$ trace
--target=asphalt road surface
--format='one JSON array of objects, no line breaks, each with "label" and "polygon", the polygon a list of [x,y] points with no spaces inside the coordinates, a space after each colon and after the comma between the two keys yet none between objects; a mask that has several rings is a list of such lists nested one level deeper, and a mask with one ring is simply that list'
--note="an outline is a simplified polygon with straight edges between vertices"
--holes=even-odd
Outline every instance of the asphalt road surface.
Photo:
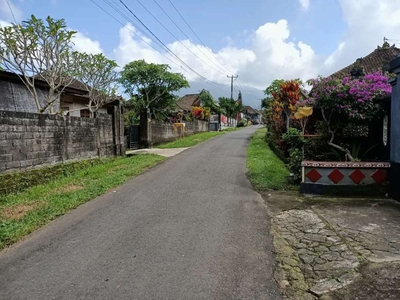
[{"label": "asphalt road surface", "polygon": [[272,241],[269,232],[269,217],[260,195],[254,191],[246,177],[246,149],[251,134],[256,130],[252,127],[229,133],[187,150],[104,195],[59,218],[44,228],[37,231],[22,242],[0,254],[0,299],[175,299],[281,299],[273,274],[275,266]]}]

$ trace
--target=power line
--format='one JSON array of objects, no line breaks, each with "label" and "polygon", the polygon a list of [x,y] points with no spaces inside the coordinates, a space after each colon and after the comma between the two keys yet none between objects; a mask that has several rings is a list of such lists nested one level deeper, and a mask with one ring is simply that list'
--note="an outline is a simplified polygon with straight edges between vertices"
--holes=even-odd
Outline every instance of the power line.
[{"label": "power line", "polygon": [[[123,23],[101,6],[92,0],[90,1],[107,14],[124,27],[129,30],[132,34],[140,39],[156,51],[162,55],[174,64],[186,72],[195,74],[195,78],[196,77],[207,84],[213,85],[220,89],[221,91],[226,92],[226,91],[219,87],[220,84],[212,82],[192,69],[193,68],[187,69],[174,60],[177,59],[173,56],[169,57],[164,53],[157,49],[150,43],[135,32],[129,27]],[[136,24],[131,18],[128,17],[115,6],[107,0],[102,0],[106,3],[115,11],[120,15],[125,18],[126,21]],[[139,32],[145,35],[151,40],[153,41],[149,35],[143,32],[138,29],[140,26],[136,25]],[[163,49],[162,44],[164,43],[157,43],[157,41],[154,41],[157,45]]]},{"label": "power line", "polygon": [[[188,47],[182,42],[179,39],[179,38],[174,35],[166,26],[162,24],[162,22],[158,20],[158,18],[153,15],[150,10],[148,10],[139,0],[135,0],[157,21],[167,32],[168,32],[183,46],[196,57],[205,64],[209,67],[220,73],[224,75],[226,75],[226,73],[224,73],[210,65],[203,60],[195,53]],[[155,3],[162,9],[157,2]],[[166,12],[163,9],[164,13]]]},{"label": "power line", "polygon": [[10,4],[8,0],[6,0],[8,6],[13,18],[14,22],[17,23],[14,13]]},{"label": "power line", "polygon": [[[199,46],[194,43],[191,39],[180,27],[170,16],[156,0],[153,0],[156,4],[169,19],[178,29],[189,41],[189,42],[197,48],[208,60],[221,70],[222,70],[222,72],[218,71],[219,72],[225,75],[226,75],[226,71],[215,63],[215,61],[212,61],[209,56],[207,56]],[[214,67],[213,69],[215,70]],[[230,73],[232,72],[227,72]],[[136,0],[138,1],[140,0]]]},{"label": "power line", "polygon": [[175,57],[182,63],[192,71],[207,82],[207,81],[212,84],[213,84],[219,88],[218,84],[215,83],[205,77],[196,71],[192,68],[175,54],[172,50],[159,39],[137,16],[133,12],[122,0],[119,0],[121,3],[139,22],[154,38],[162,44],[167,51]]},{"label": "power line", "polygon": [[195,32],[192,27],[191,27],[183,16],[172,2],[171,0],[168,0],[175,10],[179,15],[185,23],[189,28],[191,31],[201,43],[214,57],[221,65],[222,67],[226,69],[229,73],[234,74],[234,72],[230,71],[214,54],[213,52],[208,49],[208,48],[200,38]]},{"label": "power line", "polygon": [[133,35],[139,38],[145,43],[147,44],[159,53],[165,57],[173,63],[180,67],[179,65],[170,58],[158,50],[152,45],[140,36],[138,35],[133,31],[126,25],[124,24],[116,18],[106,10],[102,7],[92,0],[89,0],[93,3],[110,16],[124,27],[130,31]]},{"label": "power line", "polygon": [[[213,52],[209,50],[209,49],[204,43],[201,39],[196,33],[176,7],[172,2],[172,0],[168,0],[172,6],[192,32],[206,49],[208,50],[224,69],[226,69],[229,73],[234,74],[234,73],[227,68],[216,56]],[[190,40],[190,39],[181,29],[176,23],[162,8],[158,3],[157,0],[153,0],[164,12],[167,16],[183,34]],[[258,94],[256,97],[254,93],[250,91],[245,88],[243,88],[244,92],[253,99],[254,96],[254,100],[260,100]],[[250,94],[253,94],[252,98]],[[240,86],[239,82],[237,85]]]},{"label": "power line", "polygon": [[[145,43],[149,45],[149,46],[169,60],[180,68],[189,73],[189,71],[175,61],[171,58],[166,55],[155,48],[155,47],[133,31],[127,26],[121,22],[107,11],[99,5],[92,0],[91,0],[93,3],[109,15],[119,23],[126,28],[135,36],[139,38]],[[121,11],[109,1],[105,0],[102,0],[106,3],[129,22],[135,24],[137,28],[141,27],[137,25],[132,19],[128,17]],[[155,42],[159,47],[163,48],[157,41]],[[148,34],[141,32],[145,35],[151,39],[149,35]]]}]

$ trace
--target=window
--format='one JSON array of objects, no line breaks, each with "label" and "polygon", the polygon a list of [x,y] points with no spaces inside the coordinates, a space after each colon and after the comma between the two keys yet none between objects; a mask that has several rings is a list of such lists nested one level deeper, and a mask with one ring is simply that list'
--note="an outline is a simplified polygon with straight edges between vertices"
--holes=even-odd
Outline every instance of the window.
[{"label": "window", "polygon": [[84,109],[80,111],[80,117],[85,118],[90,118],[90,113],[89,109]]}]

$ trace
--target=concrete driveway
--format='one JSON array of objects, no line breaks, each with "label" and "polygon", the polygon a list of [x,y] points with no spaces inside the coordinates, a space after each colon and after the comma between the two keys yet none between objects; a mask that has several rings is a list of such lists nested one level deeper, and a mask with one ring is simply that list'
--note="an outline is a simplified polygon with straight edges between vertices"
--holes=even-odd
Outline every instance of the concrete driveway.
[{"label": "concrete driveway", "polygon": [[257,128],[254,127],[229,133],[187,150],[105,195],[85,204],[31,235],[22,242],[0,254],[0,299],[197,299],[281,299],[273,275],[275,266],[268,213],[260,195],[253,190],[245,174],[246,149],[250,136]]}]

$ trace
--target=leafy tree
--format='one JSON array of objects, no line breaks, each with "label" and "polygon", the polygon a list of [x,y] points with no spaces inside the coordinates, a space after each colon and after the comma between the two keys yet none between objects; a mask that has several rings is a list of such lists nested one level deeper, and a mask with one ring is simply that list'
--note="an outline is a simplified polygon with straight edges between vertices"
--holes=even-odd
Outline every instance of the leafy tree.
[{"label": "leafy tree", "polygon": [[211,113],[219,113],[220,111],[220,107],[218,103],[217,104],[210,92],[205,90],[202,90],[200,96],[201,106],[209,108]]},{"label": "leafy tree", "polygon": [[[55,103],[59,100],[60,96],[65,88],[69,86],[73,81],[74,69],[75,69],[71,53],[71,39],[76,32],[68,30],[63,19],[57,20],[50,17],[47,17],[45,22],[32,15],[30,19],[19,24],[13,24],[10,26],[0,27],[0,58],[2,69],[17,74],[26,86],[34,101],[38,112],[41,113],[48,111],[53,112]],[[46,101],[42,103],[39,98],[36,89],[36,80],[40,80],[44,81],[48,84],[49,88]]]},{"label": "leafy tree", "polygon": [[320,109],[324,122],[329,134],[328,145],[344,153],[346,158],[353,161],[357,158],[355,154],[360,151],[351,151],[348,147],[337,142],[337,137],[336,133],[344,128],[352,126],[362,125],[380,115],[382,109],[381,104],[381,99],[390,95],[392,91],[391,85],[388,81],[388,77],[379,73],[369,74],[357,79],[353,79],[346,77],[342,80],[337,80],[329,78],[318,78],[307,81],[312,87],[309,98],[302,101],[303,105],[312,106],[316,109]]},{"label": "leafy tree", "polygon": [[107,58],[102,54],[94,54],[80,53],[76,52],[74,54],[77,64],[76,78],[84,84],[87,91],[88,91],[89,101],[88,107],[92,117],[98,110],[98,109],[114,100],[116,96],[116,83],[118,79],[118,72],[115,70],[118,66],[116,62]]},{"label": "leafy tree", "polygon": [[231,118],[236,116],[237,113],[241,112],[241,111],[243,107],[242,103],[238,102],[233,99],[224,97],[220,97],[219,100],[219,104],[221,108],[225,113],[227,116]]},{"label": "leafy tree", "polygon": [[144,106],[143,101],[136,99],[138,98],[134,96],[130,98],[132,99],[127,100],[124,105],[125,111],[124,117],[125,119],[125,125],[127,126],[133,124],[139,124],[140,120],[140,111],[143,106]]},{"label": "leafy tree", "polygon": [[190,86],[189,83],[182,74],[169,72],[170,68],[167,64],[159,64],[147,63],[143,60],[137,60],[126,65],[120,75],[120,82],[124,88],[124,91],[130,96],[132,101],[135,102],[134,106],[138,109],[146,108],[150,109],[152,116],[156,118],[164,118],[168,109],[174,108],[177,97],[171,93]]}]

